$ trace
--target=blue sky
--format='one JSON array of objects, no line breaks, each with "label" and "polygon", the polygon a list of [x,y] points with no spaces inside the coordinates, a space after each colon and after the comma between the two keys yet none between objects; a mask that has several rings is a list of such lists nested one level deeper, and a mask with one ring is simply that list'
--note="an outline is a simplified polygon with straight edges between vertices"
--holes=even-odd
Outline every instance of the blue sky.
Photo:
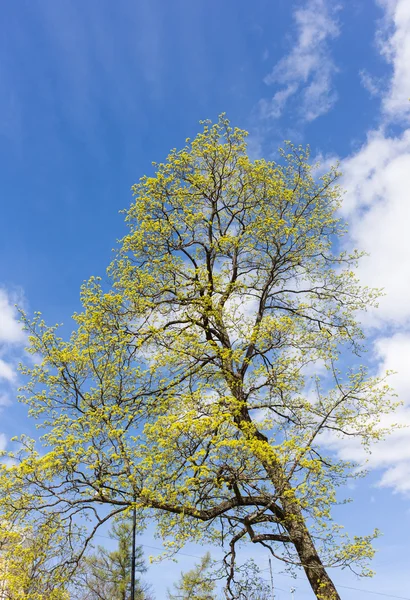
[{"label": "blue sky", "polygon": [[[398,371],[394,383],[405,404],[397,418],[410,425],[410,246],[408,231],[410,212],[410,5],[409,0],[276,0],[138,1],[78,0],[5,0],[2,4],[0,47],[0,157],[1,161],[0,266],[0,446],[5,447],[10,436],[29,428],[24,407],[16,405],[16,365],[24,344],[13,306],[16,301],[31,310],[41,310],[48,322],[68,322],[71,314],[79,308],[79,285],[91,275],[103,274],[117,240],[124,232],[123,217],[117,213],[131,202],[130,186],[151,169],[151,162],[163,160],[170,148],[183,145],[185,138],[196,134],[199,119],[214,118],[224,110],[234,124],[250,130],[250,149],[254,156],[274,157],[278,145],[285,139],[312,145],[312,152],[327,164],[340,159],[347,193],[343,211],[352,226],[347,246],[358,246],[371,253],[358,270],[364,283],[387,289],[378,313],[369,313],[363,318],[369,337],[369,351],[382,371],[388,367]],[[410,598],[409,552],[410,500],[410,434],[404,429],[379,447],[370,458],[371,475],[350,492],[356,503],[340,511],[340,519],[354,532],[365,533],[377,526],[384,532],[375,563],[376,579],[361,582],[345,572],[333,576],[344,585]],[[167,585],[196,560],[182,555],[178,564],[165,563],[149,572],[160,600]],[[278,600],[289,598],[290,585],[297,588],[295,599],[312,597],[304,580],[275,575]],[[342,443],[335,449],[344,457],[360,457],[359,449]],[[372,598],[378,596],[341,588],[343,598]],[[149,532],[141,540],[148,545],[158,545]],[[200,556],[202,548],[189,547],[185,553]],[[268,557],[258,552],[256,559],[266,568]]]}]

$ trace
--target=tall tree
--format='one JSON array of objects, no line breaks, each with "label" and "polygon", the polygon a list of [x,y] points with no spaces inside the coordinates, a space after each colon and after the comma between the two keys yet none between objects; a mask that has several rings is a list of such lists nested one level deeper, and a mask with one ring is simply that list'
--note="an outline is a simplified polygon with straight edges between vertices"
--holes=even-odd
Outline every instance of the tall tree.
[{"label": "tall tree", "polygon": [[215,582],[210,571],[211,563],[211,557],[208,552],[201,560],[199,564],[189,571],[181,574],[180,580],[176,585],[175,583],[173,592],[168,590],[167,595],[168,600],[215,600]]},{"label": "tall tree", "polygon": [[[128,519],[114,524],[109,533],[109,537],[116,541],[117,546],[115,550],[110,551],[99,545],[97,552],[84,559],[83,574],[80,587],[81,591],[79,597],[85,600],[130,600],[131,596],[132,546],[132,522]],[[135,561],[135,573],[136,587],[135,596],[136,600],[144,600],[148,597],[145,592],[146,588],[140,580],[139,575],[147,571],[142,548],[141,546],[136,546]]]},{"label": "tall tree", "polygon": [[[23,398],[44,429],[41,453],[26,438],[12,465],[4,466],[0,481],[1,511],[10,520],[22,521],[31,512],[47,521],[51,512],[63,514],[68,540],[81,535],[73,515],[86,514],[96,523],[85,537],[85,546],[97,528],[109,518],[135,505],[142,525],[144,516],[157,521],[159,534],[176,549],[190,539],[222,544],[226,551],[226,595],[235,599],[236,546],[246,540],[267,548],[276,559],[303,569],[317,598],[339,599],[327,567],[349,566],[366,575],[366,560],[372,556],[371,536],[348,540],[332,522],[331,513],[337,486],[358,473],[325,447],[334,436],[354,438],[368,447],[385,433],[379,422],[396,405],[385,382],[356,366],[363,336],[355,316],[377,302],[377,291],[360,287],[353,270],[360,254],[341,251],[340,238],[346,230],[338,215],[341,199],[336,170],[315,179],[306,150],[290,146],[279,162],[251,161],[246,152],[246,132],[232,128],[223,116],[215,125],[204,123],[203,131],[180,151],[174,149],[152,177],[144,177],[134,188],[135,200],[125,215],[130,230],[109,270],[111,288],[94,277],[81,289],[82,312],[74,315],[75,329],[68,341],[62,339],[54,327],[47,327],[39,314],[25,323],[30,333],[30,351],[43,361],[22,368],[29,378]],[[349,353],[353,356],[352,368],[345,371]]]}]

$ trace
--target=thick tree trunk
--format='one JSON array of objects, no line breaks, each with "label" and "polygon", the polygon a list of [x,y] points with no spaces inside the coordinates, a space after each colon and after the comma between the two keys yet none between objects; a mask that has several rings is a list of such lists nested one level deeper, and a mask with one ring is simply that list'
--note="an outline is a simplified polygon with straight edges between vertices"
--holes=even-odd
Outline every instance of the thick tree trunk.
[{"label": "thick tree trunk", "polygon": [[[314,543],[301,515],[299,509],[292,501],[291,506],[283,506],[285,514],[291,516],[286,518],[286,528],[293,543],[310,584],[318,600],[340,600],[340,597],[317,552]],[[290,514],[287,509],[290,509]]]},{"label": "thick tree trunk", "polygon": [[341,600],[339,595],[321,560],[307,526],[298,502],[294,497],[293,489],[287,480],[280,465],[276,464],[275,466],[269,465],[265,465],[266,470],[270,474],[272,482],[275,486],[281,498],[281,502],[283,515],[282,520],[282,524],[286,529],[299,557],[301,566],[303,567],[309,582],[318,600]]},{"label": "thick tree trunk", "polygon": [[[307,526],[299,504],[294,495],[294,491],[287,478],[280,463],[274,459],[264,458],[260,459],[280,498],[283,515],[281,522],[286,529],[299,557],[301,565],[318,600],[341,600],[339,595],[321,560]],[[255,438],[267,444],[267,440],[263,434],[256,430]]]},{"label": "thick tree trunk", "polygon": [[[322,562],[316,549],[298,502],[294,495],[294,490],[289,482],[281,464],[277,460],[265,435],[259,431],[253,422],[246,407],[243,407],[241,414],[233,416],[235,421],[246,437],[262,442],[265,447],[263,455],[256,451],[255,456],[260,460],[276,491],[281,501],[283,516],[281,522],[286,529],[299,557],[301,565],[304,569],[309,582],[318,600],[341,600],[339,595]],[[242,396],[234,387],[231,391],[241,400]]]}]

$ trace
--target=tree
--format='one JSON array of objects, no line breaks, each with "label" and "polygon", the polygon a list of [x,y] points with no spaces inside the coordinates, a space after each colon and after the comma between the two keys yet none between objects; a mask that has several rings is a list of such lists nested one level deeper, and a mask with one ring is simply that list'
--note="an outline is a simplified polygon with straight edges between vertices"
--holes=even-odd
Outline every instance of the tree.
[{"label": "tree", "polygon": [[[117,548],[111,552],[102,546],[98,546],[98,551],[85,558],[84,562],[80,596],[84,600],[129,600],[131,592],[131,566],[132,544],[132,523],[129,519],[114,524],[108,536],[117,542]],[[143,600],[147,598],[146,591],[148,591],[137,576],[147,571],[141,546],[136,546],[136,553],[135,569],[136,577],[136,600]]]},{"label": "tree", "polygon": [[60,577],[61,573],[54,569],[56,561],[65,554],[64,541],[60,535],[58,527],[42,526],[36,529],[35,524],[16,531],[7,521],[1,521],[0,526],[0,600],[68,600],[69,598],[64,579]]},{"label": "tree", "polygon": [[215,600],[215,583],[209,571],[211,564],[211,556],[207,552],[199,564],[186,573],[182,573],[179,584],[174,584],[174,593],[168,590],[167,597],[170,600],[184,599],[187,600]]},{"label": "tree", "polygon": [[242,577],[233,584],[235,595],[239,600],[272,600],[272,591],[268,584],[260,577],[258,569],[257,571],[251,573],[242,575]]},{"label": "tree", "polygon": [[[349,566],[366,575],[373,534],[349,541],[331,519],[331,507],[338,501],[337,487],[358,472],[326,448],[332,436],[354,438],[367,448],[386,433],[379,421],[396,406],[387,384],[357,365],[363,337],[356,315],[377,302],[378,292],[360,287],[353,270],[361,254],[342,252],[340,239],[346,230],[338,215],[341,199],[336,170],[315,179],[306,150],[290,146],[279,162],[251,161],[246,153],[246,134],[221,117],[215,125],[204,123],[203,131],[180,151],[174,149],[152,177],[144,177],[134,188],[135,200],[125,215],[129,231],[108,271],[110,286],[93,277],[81,289],[82,312],[74,315],[75,328],[69,340],[63,341],[55,327],[47,327],[40,314],[25,322],[30,334],[30,351],[43,361],[22,369],[29,378],[22,397],[44,429],[42,452],[25,437],[12,465],[4,466],[0,481],[1,509],[6,518],[20,522],[33,513],[46,521],[55,511],[62,515],[67,539],[82,537],[85,548],[101,523],[135,506],[142,528],[145,518],[154,519],[171,553],[189,540],[221,543],[225,549],[226,597],[235,598],[236,545],[247,540],[264,547],[287,566],[302,567],[317,598],[339,599],[327,568]],[[84,535],[77,522],[80,514],[88,516],[95,523]],[[70,560],[74,570],[81,552]]]}]

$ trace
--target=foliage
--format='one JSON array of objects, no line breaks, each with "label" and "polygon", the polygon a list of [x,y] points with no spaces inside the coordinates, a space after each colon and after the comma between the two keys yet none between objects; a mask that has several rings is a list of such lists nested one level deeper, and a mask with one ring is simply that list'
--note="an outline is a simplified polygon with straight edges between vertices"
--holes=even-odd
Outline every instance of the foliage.
[{"label": "foliage", "polygon": [[179,584],[174,584],[174,592],[168,591],[167,596],[169,600],[185,599],[186,600],[215,600],[215,583],[210,572],[211,562],[211,557],[208,552],[201,560],[201,562],[191,570],[186,573],[182,573]]},{"label": "foliage", "polygon": [[30,526],[17,530],[12,528],[9,523],[3,521],[0,525],[0,599],[5,600],[68,600],[69,596],[66,590],[64,577],[60,578],[61,572],[53,570],[57,561],[66,552],[58,523],[54,528],[50,523],[38,527]]},{"label": "foliage", "polygon": [[129,230],[108,272],[112,284],[108,289],[99,278],[91,278],[81,289],[82,312],[74,315],[75,329],[67,342],[37,314],[32,322],[25,316],[32,352],[42,362],[22,368],[28,380],[22,397],[44,431],[41,452],[25,437],[13,465],[4,467],[0,481],[1,509],[5,518],[22,522],[32,513],[47,521],[51,512],[62,515],[67,539],[80,539],[79,515],[94,521],[83,539],[85,547],[102,522],[136,506],[142,528],[146,517],[154,520],[171,553],[189,540],[221,543],[226,550],[227,597],[235,598],[236,547],[247,540],[263,546],[288,566],[302,566],[317,598],[339,598],[326,568],[349,566],[365,574],[373,535],[350,541],[332,521],[331,510],[337,499],[337,487],[358,472],[326,449],[335,437],[354,438],[368,448],[385,434],[382,417],[396,407],[386,383],[357,366],[363,335],[356,316],[377,302],[378,291],[360,287],[353,271],[360,254],[341,251],[340,239],[346,228],[337,215],[341,200],[336,169],[316,179],[306,150],[289,145],[278,162],[251,161],[246,153],[245,131],[232,128],[223,116],[214,126],[204,122],[203,131],[180,151],[172,150],[165,163],[157,165],[155,174],[134,186],[135,200],[125,215]]}]

